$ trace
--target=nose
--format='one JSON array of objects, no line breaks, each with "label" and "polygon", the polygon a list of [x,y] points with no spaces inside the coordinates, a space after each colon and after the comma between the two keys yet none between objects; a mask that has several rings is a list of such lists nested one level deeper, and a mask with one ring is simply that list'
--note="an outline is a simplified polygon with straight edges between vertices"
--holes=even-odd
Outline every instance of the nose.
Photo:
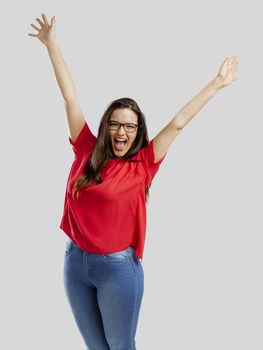
[{"label": "nose", "polygon": [[118,131],[118,134],[124,134],[125,132],[124,125],[121,125]]}]

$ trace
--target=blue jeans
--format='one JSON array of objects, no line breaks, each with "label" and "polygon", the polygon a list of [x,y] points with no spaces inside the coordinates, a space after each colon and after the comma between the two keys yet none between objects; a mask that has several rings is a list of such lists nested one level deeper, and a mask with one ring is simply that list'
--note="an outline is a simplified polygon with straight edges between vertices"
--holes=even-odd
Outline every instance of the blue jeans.
[{"label": "blue jeans", "polygon": [[86,252],[81,249],[72,241],[67,239],[64,255],[64,268],[63,277],[66,294],[72,312],[78,328],[86,345],[88,350],[136,350],[135,341],[135,336],[139,314],[144,288],[144,273],[142,265],[132,246],[122,251],[108,254],[98,254]]}]

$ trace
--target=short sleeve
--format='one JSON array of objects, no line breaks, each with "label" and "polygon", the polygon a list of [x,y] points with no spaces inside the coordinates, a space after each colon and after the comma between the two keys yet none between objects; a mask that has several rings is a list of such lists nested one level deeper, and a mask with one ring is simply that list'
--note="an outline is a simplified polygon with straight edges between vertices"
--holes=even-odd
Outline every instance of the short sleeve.
[{"label": "short sleeve", "polygon": [[86,121],[78,136],[74,143],[70,137],[68,137],[69,141],[72,146],[73,151],[76,157],[79,155],[82,155],[91,151],[97,139],[93,134],[90,129]]},{"label": "short sleeve", "polygon": [[151,183],[165,157],[166,157],[167,153],[160,159],[156,162],[154,162],[154,157],[153,138],[149,143],[148,145],[147,145],[139,151],[140,155],[140,157],[144,160],[146,167],[147,174],[146,181],[146,188]]}]

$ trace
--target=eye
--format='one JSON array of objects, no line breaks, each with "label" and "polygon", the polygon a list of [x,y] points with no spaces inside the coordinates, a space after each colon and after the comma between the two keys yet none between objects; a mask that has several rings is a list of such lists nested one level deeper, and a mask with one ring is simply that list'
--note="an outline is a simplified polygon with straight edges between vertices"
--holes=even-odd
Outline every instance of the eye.
[{"label": "eye", "polygon": [[126,126],[128,129],[129,130],[134,130],[135,128],[136,127],[132,124],[126,124]]}]

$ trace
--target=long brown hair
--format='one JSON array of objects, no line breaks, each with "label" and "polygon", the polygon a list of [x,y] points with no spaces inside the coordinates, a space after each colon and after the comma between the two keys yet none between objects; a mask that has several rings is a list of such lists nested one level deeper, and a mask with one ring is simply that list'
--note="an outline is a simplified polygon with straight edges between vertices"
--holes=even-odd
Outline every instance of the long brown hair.
[{"label": "long brown hair", "polygon": [[[76,181],[73,187],[72,194],[73,199],[78,199],[79,193],[81,189],[89,185],[94,180],[98,183],[102,182],[100,171],[109,160],[116,157],[113,150],[108,125],[112,112],[116,109],[123,108],[127,108],[135,112],[138,118],[138,126],[136,138],[128,151],[121,159],[128,159],[135,155],[138,151],[149,143],[146,121],[145,117],[138,105],[133,99],[127,97],[121,98],[115,100],[109,104],[101,119],[99,127],[97,139],[90,157],[85,166],[82,174]],[[150,184],[145,190],[146,203],[148,201]]]}]

